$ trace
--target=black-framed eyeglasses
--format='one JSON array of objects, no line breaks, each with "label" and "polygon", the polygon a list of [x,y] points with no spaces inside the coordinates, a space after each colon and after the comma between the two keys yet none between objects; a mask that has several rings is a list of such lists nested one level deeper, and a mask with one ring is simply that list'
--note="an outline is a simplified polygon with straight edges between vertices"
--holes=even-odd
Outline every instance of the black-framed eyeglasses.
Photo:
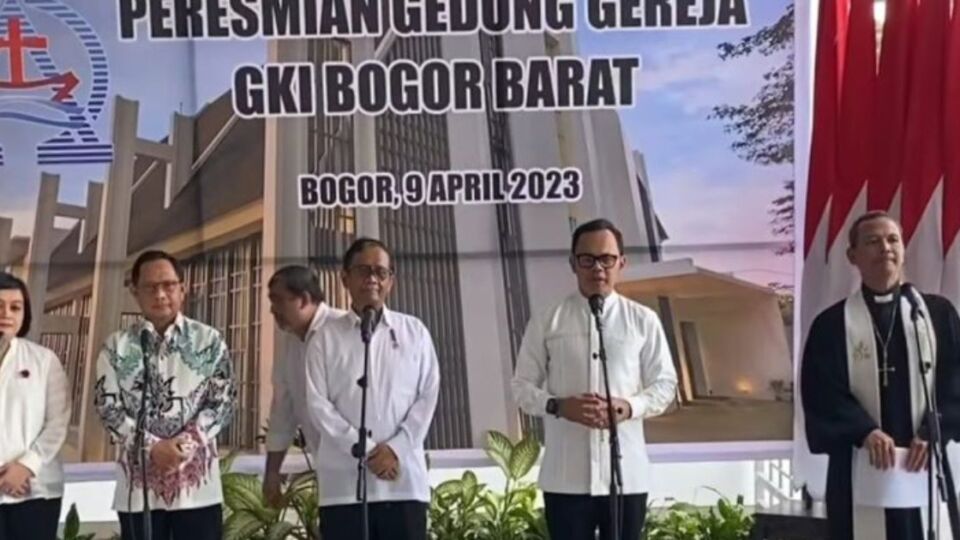
[{"label": "black-framed eyeglasses", "polygon": [[595,255],[589,254],[576,254],[574,257],[575,262],[578,267],[584,269],[593,269],[598,262],[603,269],[610,269],[614,267],[620,259],[620,255],[608,254]]},{"label": "black-framed eyeglasses", "polygon": [[136,289],[143,293],[155,294],[161,290],[162,290],[167,294],[173,294],[181,284],[181,281],[172,280],[155,283],[143,283],[136,285]]},{"label": "black-framed eyeglasses", "polygon": [[377,265],[356,265],[349,268],[347,272],[356,277],[364,279],[374,275],[379,281],[385,281],[394,274],[394,269]]}]

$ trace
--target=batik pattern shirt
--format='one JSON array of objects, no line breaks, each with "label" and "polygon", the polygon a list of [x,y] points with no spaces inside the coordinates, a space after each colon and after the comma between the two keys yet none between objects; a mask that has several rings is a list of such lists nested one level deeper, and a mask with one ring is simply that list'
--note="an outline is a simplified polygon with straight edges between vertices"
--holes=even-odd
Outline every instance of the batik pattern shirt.
[{"label": "batik pattern shirt", "polygon": [[98,358],[95,406],[113,440],[119,447],[119,473],[113,509],[123,512],[139,512],[143,508],[142,491],[143,483],[136,434],[144,384],[144,363],[149,367],[145,440],[148,448],[163,440],[186,436],[193,447],[188,458],[174,471],[165,473],[148,463],[146,480],[152,509],[174,510],[206,507],[222,502],[216,437],[231,420],[236,393],[232,365],[226,344],[216,329],[180,315],[161,337],[150,322],[144,321],[109,336]]}]

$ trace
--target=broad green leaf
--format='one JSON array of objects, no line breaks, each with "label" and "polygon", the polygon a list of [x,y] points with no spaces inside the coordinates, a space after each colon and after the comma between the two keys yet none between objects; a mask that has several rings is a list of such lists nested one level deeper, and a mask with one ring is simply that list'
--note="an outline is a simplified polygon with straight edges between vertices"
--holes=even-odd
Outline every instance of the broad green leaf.
[{"label": "broad green leaf", "polygon": [[284,505],[288,506],[294,501],[305,501],[311,497],[316,498],[318,486],[315,475],[308,473],[302,473],[292,478],[288,485],[284,494]]},{"label": "broad green leaf", "polygon": [[513,445],[505,435],[496,431],[492,430],[487,432],[487,436],[486,453],[501,469],[505,474],[509,475],[509,464],[510,456],[513,450]]},{"label": "broad green leaf", "polygon": [[478,484],[477,477],[472,471],[468,470],[464,472],[462,478],[463,486],[464,490],[470,490],[475,488]]},{"label": "broad green leaf", "polygon": [[79,533],[79,529],[80,525],[78,513],[76,509],[76,505],[72,504],[65,521],[64,530],[65,539],[69,540],[77,537]]},{"label": "broad green leaf", "polygon": [[230,473],[222,478],[222,483],[225,503],[234,511],[245,510],[252,513],[266,525],[275,522],[279,516],[279,510],[267,507],[262,495],[262,487],[258,478],[254,475]]},{"label": "broad green leaf", "polygon": [[435,493],[439,496],[457,495],[463,491],[463,484],[462,480],[452,479],[439,484],[435,490]]},{"label": "broad green leaf", "polygon": [[265,538],[265,540],[286,540],[297,527],[293,524],[284,521],[273,524],[267,531]]},{"label": "broad green leaf", "polygon": [[538,441],[532,437],[526,437],[518,443],[511,453],[508,468],[508,474],[511,479],[518,480],[526,476],[535,464],[540,454],[540,445]]},{"label": "broad green leaf", "polygon": [[231,515],[224,524],[224,540],[248,540],[251,536],[264,528],[264,526],[256,516],[251,513],[244,511],[238,511]]},{"label": "broad green leaf", "polygon": [[219,459],[219,465],[221,476],[227,473],[229,473],[235,460],[238,455],[236,451],[231,451],[229,454]]}]

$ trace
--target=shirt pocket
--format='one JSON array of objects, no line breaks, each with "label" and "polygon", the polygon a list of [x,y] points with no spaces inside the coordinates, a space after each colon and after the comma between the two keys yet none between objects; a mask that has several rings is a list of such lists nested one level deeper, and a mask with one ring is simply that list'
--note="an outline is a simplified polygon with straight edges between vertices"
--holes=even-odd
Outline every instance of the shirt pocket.
[{"label": "shirt pocket", "polygon": [[401,347],[396,353],[384,355],[384,362],[380,365],[383,370],[381,388],[386,388],[392,402],[403,408],[407,408],[417,399],[420,385],[420,359],[414,351]]},{"label": "shirt pocket", "polygon": [[570,333],[552,335],[545,339],[545,345],[547,352],[547,390],[550,394],[558,396],[568,396],[590,391],[587,385],[589,369],[590,355],[586,334]]},{"label": "shirt pocket", "polygon": [[641,343],[637,339],[618,333],[612,333],[604,336],[604,341],[611,382],[611,392],[617,395],[624,396],[634,395],[642,391],[640,356]]}]

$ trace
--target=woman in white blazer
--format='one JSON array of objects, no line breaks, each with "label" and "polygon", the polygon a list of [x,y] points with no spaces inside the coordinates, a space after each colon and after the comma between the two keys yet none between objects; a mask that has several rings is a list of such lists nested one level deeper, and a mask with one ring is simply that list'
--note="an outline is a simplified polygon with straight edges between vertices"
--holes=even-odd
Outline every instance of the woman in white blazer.
[{"label": "woman in white blazer", "polygon": [[27,289],[23,281],[9,274],[0,272],[0,540],[56,540],[63,490],[63,475],[60,452],[66,437],[70,418],[70,403],[67,379],[60,361],[52,351],[25,338],[30,329],[32,313]]}]

